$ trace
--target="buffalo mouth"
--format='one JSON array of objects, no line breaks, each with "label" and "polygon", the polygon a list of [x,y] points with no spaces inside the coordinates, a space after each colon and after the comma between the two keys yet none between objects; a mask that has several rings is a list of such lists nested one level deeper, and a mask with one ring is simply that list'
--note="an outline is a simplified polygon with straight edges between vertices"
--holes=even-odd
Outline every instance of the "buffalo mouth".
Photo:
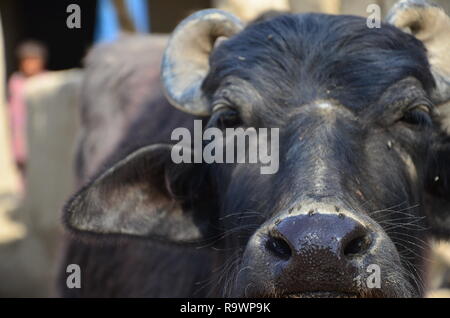
[{"label": "buffalo mouth", "polygon": [[290,294],[283,297],[284,298],[361,298],[361,295],[354,293],[347,293],[331,291],[319,291],[315,292],[305,292]]},{"label": "buffalo mouth", "polygon": [[411,295],[406,294],[394,293],[394,291],[382,290],[366,290],[362,289],[364,290],[346,291],[333,290],[331,291],[304,291],[273,295],[275,294],[261,294],[247,295],[244,297],[257,298],[284,298],[289,299],[302,298],[306,299],[311,298],[372,298],[380,298],[403,297],[411,297]]}]

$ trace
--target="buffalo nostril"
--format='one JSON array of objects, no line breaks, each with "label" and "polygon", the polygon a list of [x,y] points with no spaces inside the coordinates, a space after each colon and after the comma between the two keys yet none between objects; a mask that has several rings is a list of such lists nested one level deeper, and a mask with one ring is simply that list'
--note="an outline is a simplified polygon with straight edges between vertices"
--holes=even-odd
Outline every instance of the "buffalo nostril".
[{"label": "buffalo nostril", "polygon": [[352,257],[358,255],[363,255],[369,248],[371,244],[371,239],[369,235],[362,235],[353,239],[349,242],[347,244],[344,249],[344,255],[347,257]]},{"label": "buffalo nostril", "polygon": [[289,245],[286,241],[281,238],[273,237],[269,237],[269,238],[266,242],[266,249],[272,254],[278,258],[285,260],[287,260],[291,257],[292,253],[291,249]]}]

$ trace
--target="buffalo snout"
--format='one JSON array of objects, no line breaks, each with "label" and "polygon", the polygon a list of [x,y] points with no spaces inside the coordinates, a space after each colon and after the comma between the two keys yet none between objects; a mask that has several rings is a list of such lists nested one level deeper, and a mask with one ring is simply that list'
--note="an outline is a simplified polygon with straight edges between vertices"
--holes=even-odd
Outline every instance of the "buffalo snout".
[{"label": "buffalo snout", "polygon": [[[383,293],[381,268],[375,279],[379,279],[379,284],[367,287],[366,280],[371,272],[366,270],[372,266],[385,266],[387,257],[397,254],[394,245],[381,228],[367,216],[358,214],[334,205],[314,205],[292,208],[266,222],[251,238],[243,257],[243,266],[238,278],[245,296],[262,296],[275,295],[288,297],[361,297],[370,293],[373,296]],[[392,267],[385,272],[392,272]],[[375,290],[368,291],[368,287]]]}]

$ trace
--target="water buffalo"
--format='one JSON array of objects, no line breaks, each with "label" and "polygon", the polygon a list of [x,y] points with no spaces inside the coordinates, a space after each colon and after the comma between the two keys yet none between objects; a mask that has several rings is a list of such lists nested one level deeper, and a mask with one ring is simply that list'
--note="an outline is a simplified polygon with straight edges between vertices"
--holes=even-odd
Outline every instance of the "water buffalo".
[{"label": "water buffalo", "polygon": [[[75,263],[81,266],[82,283],[80,289],[67,289],[63,270],[62,291],[64,296],[177,296],[296,297],[418,297],[423,295],[428,238],[450,239],[450,137],[442,130],[438,107],[450,100],[450,19],[443,10],[422,0],[399,1],[380,28],[369,28],[363,17],[316,14],[284,14],[244,26],[235,16],[219,10],[199,11],[181,22],[170,38],[163,57],[161,76],[165,97],[154,98],[129,129],[121,143],[97,174],[67,204],[64,210],[64,221],[75,242],[67,250],[65,264]],[[192,128],[194,119],[201,119],[205,128],[216,128],[220,131],[235,127],[279,128],[279,170],[272,174],[261,174],[259,163],[174,163],[171,156],[174,145],[170,132],[179,127]],[[146,56],[142,53],[122,59],[138,59]]]}]

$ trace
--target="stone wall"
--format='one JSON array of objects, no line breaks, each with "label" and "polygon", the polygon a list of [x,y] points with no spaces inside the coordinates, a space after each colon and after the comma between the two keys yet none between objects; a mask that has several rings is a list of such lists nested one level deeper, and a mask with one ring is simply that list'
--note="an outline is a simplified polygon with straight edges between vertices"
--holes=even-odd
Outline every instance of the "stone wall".
[{"label": "stone wall", "polygon": [[0,296],[21,297],[43,297],[52,295],[60,250],[60,244],[62,240],[61,209],[66,199],[74,190],[73,160],[78,128],[78,96],[82,73],[78,69],[69,71],[51,72],[31,78],[26,86],[26,95],[28,110],[28,138],[29,158],[27,176],[26,195],[19,207],[9,213],[10,221],[20,225],[26,231],[20,236],[0,242]]}]

